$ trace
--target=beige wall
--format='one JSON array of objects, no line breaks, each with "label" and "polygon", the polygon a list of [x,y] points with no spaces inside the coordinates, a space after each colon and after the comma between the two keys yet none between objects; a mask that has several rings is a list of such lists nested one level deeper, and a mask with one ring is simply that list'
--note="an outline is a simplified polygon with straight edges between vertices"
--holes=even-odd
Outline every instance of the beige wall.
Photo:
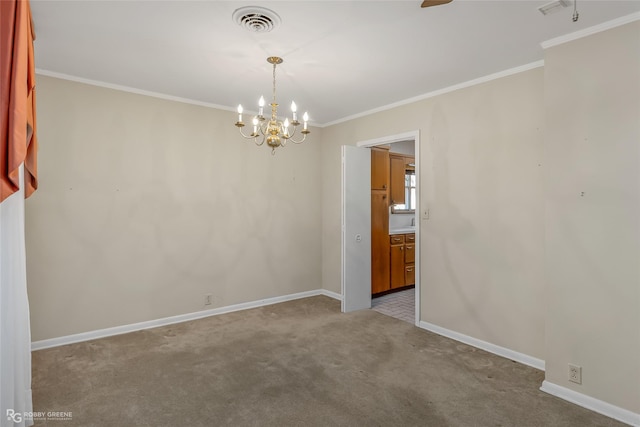
[{"label": "beige wall", "polygon": [[[323,288],[340,291],[340,146],[420,129],[421,209],[430,209],[430,220],[421,219],[422,321],[542,359],[546,362],[546,381],[640,414],[640,115],[640,26],[637,22],[548,49],[545,53],[545,67],[443,95],[323,129],[323,169]],[[568,381],[568,362],[583,366],[583,385],[577,385]]]},{"label": "beige wall", "polygon": [[420,129],[420,155],[421,177],[419,182],[422,207],[430,209],[430,220],[421,220],[421,255],[422,311],[421,320],[538,358],[544,359],[544,297],[543,264],[544,211],[542,202],[543,70],[539,68],[323,129],[322,147],[323,171],[323,288],[340,292],[340,146]]},{"label": "beige wall", "polygon": [[[546,254],[546,380],[640,414],[640,21],[545,50],[545,97],[546,119],[545,156]],[[567,380],[568,362],[582,366],[583,384],[577,385]]]},{"label": "beige wall", "polygon": [[[314,131],[309,143],[279,151],[276,157],[241,140],[231,124],[235,114],[38,76],[41,187],[26,206],[29,293],[34,341],[320,288],[340,293],[340,145],[420,130],[421,207],[430,209],[430,220],[421,219],[421,320],[546,361],[546,380],[629,410],[640,413],[640,255],[640,42],[638,22],[545,50],[545,69],[539,68]],[[567,382],[567,363],[583,366],[583,386]],[[211,292],[215,304],[205,307],[202,298]]]},{"label": "beige wall", "polygon": [[[257,147],[238,136],[232,113],[39,76],[37,80],[40,151],[39,155],[40,189],[26,204],[28,283],[34,341],[193,312],[201,310],[321,288],[321,240],[319,144],[321,131],[315,128],[306,144],[284,148],[273,157],[266,147]],[[204,307],[204,294],[213,294],[214,304]]]}]

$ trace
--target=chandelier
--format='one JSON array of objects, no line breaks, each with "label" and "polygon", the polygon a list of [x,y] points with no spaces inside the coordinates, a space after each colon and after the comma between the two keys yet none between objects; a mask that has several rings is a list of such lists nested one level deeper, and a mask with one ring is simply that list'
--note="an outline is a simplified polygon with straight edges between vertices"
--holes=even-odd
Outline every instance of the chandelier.
[{"label": "chandelier", "polygon": [[267,119],[263,114],[265,102],[264,97],[261,96],[258,102],[259,110],[257,115],[252,118],[253,132],[247,136],[242,130],[245,125],[242,119],[243,108],[241,104],[238,107],[238,120],[234,125],[239,128],[240,133],[244,138],[253,139],[256,145],[261,146],[266,142],[268,146],[272,148],[272,155],[274,155],[276,148],[286,146],[287,140],[297,144],[302,143],[310,132],[308,129],[308,114],[306,111],[303,116],[303,128],[299,133],[299,139],[294,139],[297,129],[300,124],[297,118],[297,107],[295,102],[291,102],[292,120],[285,118],[284,121],[278,120],[277,114],[276,91],[276,65],[282,63],[283,59],[279,57],[268,57],[266,61],[273,65],[273,87],[271,107],[271,117]]}]

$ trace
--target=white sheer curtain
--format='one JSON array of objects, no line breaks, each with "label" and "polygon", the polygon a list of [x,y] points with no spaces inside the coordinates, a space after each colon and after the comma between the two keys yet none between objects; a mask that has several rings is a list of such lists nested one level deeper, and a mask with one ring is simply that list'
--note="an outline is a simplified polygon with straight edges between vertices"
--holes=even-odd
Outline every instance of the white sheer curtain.
[{"label": "white sheer curtain", "polygon": [[19,171],[20,181],[20,190],[11,195],[0,204],[0,411],[0,425],[4,427],[29,426],[33,424],[29,417],[24,415],[33,411],[31,395],[31,346],[29,312],[26,283],[25,219],[24,214],[24,173],[22,164]]}]

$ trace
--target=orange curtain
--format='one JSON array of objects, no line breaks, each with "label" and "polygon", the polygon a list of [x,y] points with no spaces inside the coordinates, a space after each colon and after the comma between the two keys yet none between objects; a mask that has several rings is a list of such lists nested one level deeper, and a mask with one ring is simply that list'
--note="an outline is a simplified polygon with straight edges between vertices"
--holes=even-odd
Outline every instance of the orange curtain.
[{"label": "orange curtain", "polygon": [[0,0],[0,100],[1,104],[0,119],[0,202],[18,190],[19,186],[19,166],[24,162],[24,172],[25,198],[30,196],[37,188],[37,144],[36,121],[35,70],[33,42],[35,38],[32,22],[29,0]]}]

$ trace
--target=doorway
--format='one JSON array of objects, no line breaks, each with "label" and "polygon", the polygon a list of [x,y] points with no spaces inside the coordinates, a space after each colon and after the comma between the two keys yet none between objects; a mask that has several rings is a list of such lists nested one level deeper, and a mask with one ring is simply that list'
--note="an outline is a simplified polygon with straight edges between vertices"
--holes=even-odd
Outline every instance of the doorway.
[{"label": "doorway", "polygon": [[[363,171],[354,171],[352,166],[355,162],[349,165],[348,157],[345,162],[345,150],[343,150],[343,167],[342,184],[343,188],[342,209],[342,236],[342,312],[371,307],[371,296],[370,287],[371,277],[370,273],[357,273],[354,277],[353,268],[348,267],[354,263],[362,266],[362,251],[367,250],[360,246],[360,254],[350,254],[349,242],[353,239],[348,212],[356,211],[363,212],[363,208],[354,205],[353,197],[345,197],[347,188],[352,188],[353,181],[357,180],[361,182],[365,179],[370,182],[370,167]],[[361,160],[364,152],[370,158],[370,147],[382,145],[389,145],[402,142],[412,141],[413,145],[415,161],[415,212],[412,216],[415,220],[415,292],[414,324],[418,325],[420,320],[420,224],[419,218],[420,206],[419,194],[420,172],[419,130],[360,142],[347,151],[354,153],[360,152],[359,156]],[[359,229],[358,238],[371,243],[371,231],[370,227],[366,230]],[[370,205],[366,209],[367,215],[366,222],[370,225],[371,217]],[[363,281],[368,282],[369,290],[365,295],[363,291]],[[369,244],[368,257],[370,270],[371,249]],[[370,198],[360,198],[360,204],[364,200],[368,200],[370,204]],[[371,187],[366,189],[370,194]],[[359,191],[364,191],[361,186]],[[350,172],[346,173],[347,168]]]}]

